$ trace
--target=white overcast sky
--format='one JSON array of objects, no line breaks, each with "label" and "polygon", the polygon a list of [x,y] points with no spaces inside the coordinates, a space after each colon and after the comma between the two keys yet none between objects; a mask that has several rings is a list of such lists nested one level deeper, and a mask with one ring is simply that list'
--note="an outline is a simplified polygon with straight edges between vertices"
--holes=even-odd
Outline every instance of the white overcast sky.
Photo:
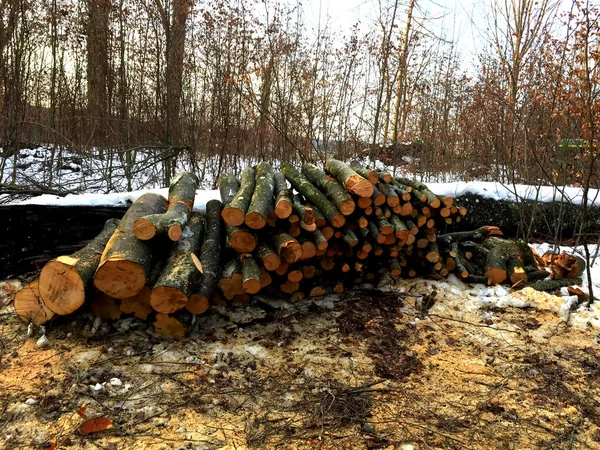
[{"label": "white overcast sky", "polygon": [[[485,43],[480,31],[485,31],[485,9],[493,0],[416,0],[420,11],[415,13],[415,17],[427,16],[430,20],[427,26],[431,33],[448,40],[457,42],[457,47],[462,58],[463,64],[470,66],[477,60],[477,55]],[[379,11],[379,3],[391,5],[393,0],[304,0],[304,12],[307,24],[316,26],[320,14],[322,23],[327,16],[333,28],[347,29],[359,20],[365,25],[372,24]],[[556,0],[559,4],[558,13],[568,11],[573,0]],[[403,6],[399,13],[399,24],[405,23],[407,7]],[[408,4],[408,0],[402,0],[403,5]]]}]

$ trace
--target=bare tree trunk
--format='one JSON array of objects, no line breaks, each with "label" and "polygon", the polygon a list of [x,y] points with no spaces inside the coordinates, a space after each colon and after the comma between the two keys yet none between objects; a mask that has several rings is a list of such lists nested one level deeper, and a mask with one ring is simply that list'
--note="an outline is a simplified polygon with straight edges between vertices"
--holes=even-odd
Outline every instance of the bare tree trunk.
[{"label": "bare tree trunk", "polygon": [[86,43],[87,54],[88,111],[95,141],[101,147],[106,144],[106,120],[108,116],[108,88],[109,66],[108,42],[109,15],[111,8],[111,0],[87,0],[87,39]]}]

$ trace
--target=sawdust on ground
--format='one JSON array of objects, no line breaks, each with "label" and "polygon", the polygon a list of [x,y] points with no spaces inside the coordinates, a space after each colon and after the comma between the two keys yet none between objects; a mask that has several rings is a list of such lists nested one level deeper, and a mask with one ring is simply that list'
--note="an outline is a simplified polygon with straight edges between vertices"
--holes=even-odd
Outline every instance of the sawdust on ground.
[{"label": "sawdust on ground", "polygon": [[[172,340],[153,333],[144,322],[127,319],[104,325],[92,335],[93,316],[85,312],[53,322],[45,330],[51,346],[42,350],[36,344],[40,329],[27,338],[27,326],[16,318],[9,303],[0,312],[0,446],[7,448],[122,449],[243,449],[248,448],[455,449],[530,449],[547,448],[600,449],[600,347],[597,308],[564,314],[563,299],[546,294],[520,293],[503,303],[488,292],[490,302],[482,301],[481,294],[459,283],[403,280],[392,288],[365,289],[294,304],[265,299],[228,317],[214,312],[198,319],[187,339]],[[85,404],[87,418],[108,418],[114,422],[111,429],[83,435],[78,428],[84,420],[77,411]]]}]

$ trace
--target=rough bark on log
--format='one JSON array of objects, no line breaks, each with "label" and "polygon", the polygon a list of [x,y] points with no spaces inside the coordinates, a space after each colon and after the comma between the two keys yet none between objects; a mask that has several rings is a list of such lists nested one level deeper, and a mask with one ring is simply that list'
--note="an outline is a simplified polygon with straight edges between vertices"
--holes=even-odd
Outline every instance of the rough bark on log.
[{"label": "rough bark on log", "polygon": [[281,170],[294,188],[304,196],[307,200],[315,205],[322,212],[325,217],[334,227],[338,228],[344,225],[346,221],[345,216],[328,200],[326,196],[317,189],[305,176],[301,174],[288,163],[283,163],[281,166]]},{"label": "rough bark on log", "polygon": [[302,247],[299,242],[287,233],[281,232],[273,235],[274,249],[283,261],[289,264],[292,264],[300,260],[302,256]]},{"label": "rough bark on log", "polygon": [[226,224],[225,227],[230,245],[237,253],[249,253],[253,252],[257,245],[257,237],[247,229],[244,227],[232,226]]},{"label": "rough bark on log", "polygon": [[245,294],[242,283],[243,277],[241,267],[238,258],[236,257],[226,263],[221,274],[218,284],[218,286],[226,299],[231,300],[236,296]]},{"label": "rough bark on log", "polygon": [[250,228],[256,230],[266,227],[268,214],[272,207],[272,200],[274,189],[274,185],[273,168],[268,162],[260,162],[256,167],[256,173],[255,186],[249,206],[245,216],[245,224]]},{"label": "rough bark on log", "polygon": [[193,208],[196,191],[199,181],[196,175],[189,172],[181,172],[174,177],[170,183],[168,201],[168,207],[165,213],[154,214],[145,216],[137,219],[133,224],[133,232],[140,240],[148,240],[161,235],[167,234],[172,241],[178,241],[181,237],[183,229],[187,222]]},{"label": "rough bark on log", "polygon": [[129,209],[121,220],[119,225],[106,245],[99,264],[94,276],[94,284],[96,288],[114,298],[126,298],[136,295],[146,284],[152,262],[152,249],[148,244],[138,239],[133,233],[133,223],[140,217],[164,211],[167,203],[166,199],[159,195],[149,193],[141,196]]},{"label": "rough bark on log", "polygon": [[16,293],[13,302],[15,312],[20,319],[26,323],[32,323],[36,325],[41,325],[49,321],[54,316],[54,312],[47,308],[43,299],[41,298],[38,287],[38,280],[35,280],[24,286],[19,292]]},{"label": "rough bark on log", "polygon": [[365,178],[358,174],[349,166],[341,161],[332,158],[328,158],[325,164],[325,170],[337,179],[346,189],[346,190],[355,194],[360,197],[371,197],[373,194],[373,184]]},{"label": "rough bark on log", "polygon": [[231,202],[240,188],[240,184],[236,177],[231,173],[227,173],[222,175],[219,179],[218,183],[221,199],[222,205],[228,206]]},{"label": "rough bark on log", "polygon": [[215,292],[221,271],[222,236],[221,217],[222,204],[217,200],[211,200],[207,202],[206,211],[206,228],[205,237],[201,247],[200,258],[200,262],[203,270],[201,278],[194,292],[190,297],[186,307],[187,310],[194,314],[202,314],[209,308],[209,300]]},{"label": "rough bark on log", "polygon": [[242,171],[241,182],[239,189],[229,204],[223,206],[221,215],[226,224],[233,226],[241,226],[244,222],[245,216],[251,201],[255,188],[255,169],[251,167],[248,167]]},{"label": "rough bark on log", "polygon": [[353,213],[356,206],[354,201],[345,188],[336,181],[331,179],[315,165],[307,163],[302,165],[302,173],[311,183],[323,191],[343,215],[347,216]]},{"label": "rough bark on log", "polygon": [[354,160],[350,162],[350,166],[360,175],[370,181],[373,185],[377,184],[379,180],[379,176],[376,170],[372,169],[368,169],[363,166],[357,161]]},{"label": "rough bark on log", "polygon": [[190,217],[183,237],[174,246],[162,272],[153,287],[150,299],[150,304],[156,312],[167,314],[175,312],[185,307],[203,271],[200,260],[197,256],[200,252],[200,247],[204,236],[206,221],[204,214],[198,213],[193,213]]},{"label": "rough bark on log", "polygon": [[57,314],[63,315],[72,313],[84,303],[87,288],[100,262],[101,257],[107,243],[113,235],[119,224],[118,219],[109,219],[100,234],[85,247],[69,256],[60,256],[45,265],[40,274],[38,288],[47,308]]},{"label": "rough bark on log", "polygon": [[259,292],[262,287],[261,278],[259,267],[252,255],[248,254],[240,255],[242,271],[242,287],[245,293],[253,295]]},{"label": "rough bark on log", "polygon": [[569,278],[571,279],[545,280],[540,280],[530,284],[531,285],[527,286],[539,291],[549,291],[560,288],[575,285],[579,285],[583,282],[581,278]]},{"label": "rough bark on log", "polygon": [[262,263],[265,268],[269,271],[273,271],[277,269],[281,264],[281,260],[278,254],[264,241],[260,241],[258,245],[257,256]]},{"label": "rough bark on log", "polygon": [[274,180],[275,208],[275,213],[279,219],[286,219],[292,214],[292,190],[288,188],[285,176],[280,172],[275,172],[273,176]]}]

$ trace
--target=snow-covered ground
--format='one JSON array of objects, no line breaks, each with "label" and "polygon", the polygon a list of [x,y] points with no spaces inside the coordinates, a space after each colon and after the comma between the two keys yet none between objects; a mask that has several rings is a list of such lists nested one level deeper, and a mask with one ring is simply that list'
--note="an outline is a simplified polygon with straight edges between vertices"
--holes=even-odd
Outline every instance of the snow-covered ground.
[{"label": "snow-covered ground", "polygon": [[[84,158],[64,150],[60,166],[56,157],[53,185],[63,190],[77,192],[66,196],[43,195],[25,200],[19,199],[0,198],[0,203],[17,203],[47,205],[88,205],[105,206],[124,205],[148,191],[166,193],[161,173],[160,153],[148,150],[134,150],[131,155],[133,162],[128,180],[125,170],[124,154],[116,153],[111,160],[97,156]],[[579,205],[582,201],[583,191],[581,187],[563,186],[535,186],[518,184],[513,185],[487,181],[459,181],[451,174],[443,174],[437,179],[454,179],[450,182],[427,182],[428,186],[437,194],[455,197],[469,193],[496,200],[535,200],[540,202],[563,201]],[[17,160],[16,185],[33,186],[46,186],[48,182],[47,166],[50,160],[50,149],[42,147],[34,149],[22,149]],[[192,170],[200,177],[200,184],[195,208],[202,210],[209,199],[218,198],[218,191],[209,191],[214,185],[219,163],[217,155],[197,163],[195,168],[185,153],[176,160],[177,171]],[[258,161],[227,156],[223,162],[224,170],[233,170],[238,173],[245,167]],[[0,159],[0,182],[5,183],[11,179],[15,160],[11,157],[6,159]],[[600,189],[591,189],[588,195],[588,204],[600,205]],[[397,166],[396,174],[413,179],[416,175],[406,171],[405,166]],[[392,172],[394,168],[385,166],[379,161],[374,161],[375,167]],[[274,164],[277,168],[280,164],[275,160]]]}]

